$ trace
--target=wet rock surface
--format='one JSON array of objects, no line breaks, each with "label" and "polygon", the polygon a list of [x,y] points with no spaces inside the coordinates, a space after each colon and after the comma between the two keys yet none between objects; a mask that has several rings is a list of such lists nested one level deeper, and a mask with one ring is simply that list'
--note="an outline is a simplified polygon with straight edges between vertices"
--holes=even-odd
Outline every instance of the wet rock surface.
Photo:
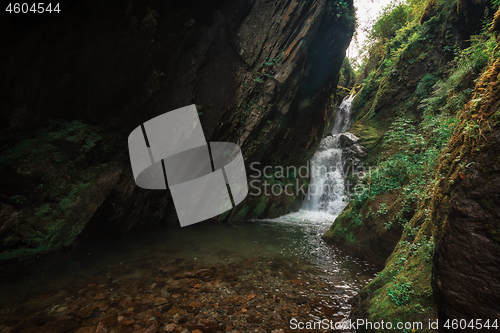
[{"label": "wet rock surface", "polygon": [[[0,261],[24,258],[71,246],[75,237],[85,230],[91,236],[159,225],[174,227],[178,224],[173,203],[169,195],[158,191],[143,191],[135,186],[127,154],[127,135],[141,123],[166,112],[192,104],[196,104],[207,141],[234,142],[241,146],[247,165],[257,160],[264,164],[302,165],[316,149],[328,118],[327,103],[336,86],[338,74],[354,29],[352,0],[347,1],[348,8],[340,14],[337,7],[325,0],[303,1],[226,0],[213,2],[199,0],[177,1],[134,0],[129,2],[101,1],[96,2],[80,1],[63,5],[62,12],[44,21],[30,21],[22,16],[0,12],[0,37],[2,44],[0,70],[3,74],[0,83],[0,149],[7,158],[0,161],[1,180],[0,193]],[[255,209],[261,198],[251,198],[246,201],[247,219],[263,213],[263,209]],[[89,210],[73,219],[72,201],[85,202]],[[103,186],[94,186],[95,181],[112,166],[117,170]],[[291,208],[272,196],[268,205],[283,207],[284,214]],[[81,188],[86,185],[95,187],[98,194],[92,195]]]},{"label": "wet rock surface", "polygon": [[368,167],[363,163],[367,155],[366,148],[360,144],[360,139],[350,132],[344,132],[339,135],[339,145],[342,149],[342,154],[344,166],[344,173],[346,176],[346,190],[349,192],[354,190],[368,171]]},{"label": "wet rock surface", "polygon": [[322,151],[333,148],[338,148],[342,149],[342,153],[343,173],[346,179],[346,191],[350,191],[355,187],[368,171],[363,162],[367,155],[366,148],[360,144],[360,139],[350,132],[344,132],[339,134],[326,136],[319,145],[318,151]]}]

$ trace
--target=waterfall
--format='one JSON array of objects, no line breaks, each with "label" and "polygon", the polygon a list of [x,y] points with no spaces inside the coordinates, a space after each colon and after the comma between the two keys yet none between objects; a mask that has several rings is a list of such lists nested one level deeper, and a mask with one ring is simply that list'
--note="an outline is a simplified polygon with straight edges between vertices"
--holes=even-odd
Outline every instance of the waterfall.
[{"label": "waterfall", "polygon": [[351,106],[354,96],[347,96],[335,110],[335,120],[331,136],[328,136],[321,141],[318,149],[311,160],[311,180],[308,193],[302,207],[304,210],[324,212],[328,214],[336,216],[340,214],[344,208],[346,204],[344,192],[345,186],[343,173],[342,156],[342,150],[339,143],[339,134],[349,129],[351,122]]},{"label": "waterfall", "polygon": [[351,105],[355,95],[352,95],[347,97],[341,102],[340,106],[336,109],[335,114],[335,119],[332,134],[335,135],[346,131],[350,128],[351,124]]},{"label": "waterfall", "polygon": [[339,146],[337,136],[335,135],[323,139],[318,149],[311,160],[310,168],[311,172],[310,176],[311,180],[306,198],[301,209],[312,211],[318,211],[327,213],[331,215],[338,215],[343,209],[345,205],[344,200],[344,184],[342,162],[342,150]]},{"label": "waterfall", "polygon": [[314,220],[326,222],[333,222],[342,211],[347,204],[345,193],[345,185],[343,171],[342,151],[339,141],[339,134],[349,129],[351,122],[351,106],[354,96],[347,96],[335,110],[335,121],[331,134],[321,140],[320,145],[310,161],[310,182],[308,192],[301,208],[299,212],[286,215],[279,218],[276,220],[291,220],[310,221]]}]

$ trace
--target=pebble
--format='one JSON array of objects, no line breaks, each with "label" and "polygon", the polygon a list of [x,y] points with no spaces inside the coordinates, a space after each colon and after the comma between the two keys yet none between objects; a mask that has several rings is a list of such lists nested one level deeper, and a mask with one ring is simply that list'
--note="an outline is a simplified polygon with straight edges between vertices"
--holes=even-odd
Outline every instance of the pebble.
[{"label": "pebble", "polygon": [[82,327],[78,329],[75,333],[93,333],[95,332],[95,328],[91,327]]},{"label": "pebble", "polygon": [[96,328],[95,333],[108,333],[108,328],[101,323],[100,322]]},{"label": "pebble", "polygon": [[106,326],[112,326],[116,325],[118,321],[116,316],[115,318],[114,314],[106,317],[101,320],[101,323]]},{"label": "pebble", "polygon": [[167,324],[164,328],[164,331],[167,332],[172,332],[176,329],[177,325],[174,323],[169,323],[171,324]]}]

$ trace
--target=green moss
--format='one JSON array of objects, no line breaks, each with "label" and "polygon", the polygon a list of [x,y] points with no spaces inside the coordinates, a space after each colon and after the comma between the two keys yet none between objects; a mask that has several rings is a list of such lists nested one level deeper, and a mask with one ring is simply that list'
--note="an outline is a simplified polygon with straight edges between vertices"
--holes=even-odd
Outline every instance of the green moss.
[{"label": "green moss", "polygon": [[360,139],[360,144],[367,148],[371,152],[375,147],[380,138],[382,137],[383,131],[378,128],[376,122],[359,121],[352,125],[352,127],[348,130],[355,135]]},{"label": "green moss", "polygon": [[256,206],[255,207],[253,211],[254,212],[256,216],[262,216],[266,208],[266,197],[264,196],[262,196],[260,200]]},{"label": "green moss", "polygon": [[495,242],[500,243],[500,226],[491,225],[486,227],[486,231],[490,237],[490,238],[494,240]]},{"label": "green moss", "polygon": [[[116,133],[108,135],[104,141],[100,129],[77,121],[69,122],[51,120],[38,131],[27,134],[15,145],[7,150],[0,158],[0,171],[7,176],[6,187],[2,189],[19,212],[17,224],[11,228],[1,248],[0,261],[14,259],[56,250],[71,245],[81,232],[105,196],[100,185],[96,184],[96,180],[109,171],[110,166],[107,162],[112,158],[118,161],[123,159],[122,154],[109,154],[115,151],[114,146],[118,138]],[[14,239],[12,235],[20,235]]]},{"label": "green moss", "polygon": [[278,206],[274,201],[270,206],[268,216],[273,218],[276,217],[280,216],[282,211],[282,208]]},{"label": "green moss", "polygon": [[90,183],[84,183],[73,186],[68,196],[67,196],[61,200],[59,204],[59,208],[63,211],[65,216],[69,218],[76,199],[80,196],[88,189],[92,186],[93,186],[93,182],[88,182]]},{"label": "green moss", "polygon": [[52,211],[51,206],[49,203],[47,203],[42,205],[38,208],[39,209],[35,211],[34,215],[40,217],[46,216],[47,215],[51,215],[48,213]]},{"label": "green moss", "polygon": [[27,139],[23,140],[5,152],[0,158],[0,168],[8,167],[22,161],[27,169],[35,168],[41,164],[46,163],[48,159],[52,162],[59,163],[66,162],[91,151],[102,138],[97,132],[97,128],[81,123],[80,121],[64,122],[50,121],[50,127],[40,130],[34,138]]},{"label": "green moss", "polygon": [[247,215],[249,210],[249,207],[248,206],[244,206],[238,211],[237,216],[238,216],[244,219]]},{"label": "green moss", "polygon": [[231,213],[231,210],[229,210],[225,212],[220,215],[219,216],[219,220],[222,221],[226,219]]},{"label": "green moss", "polygon": [[[360,307],[356,310],[358,315],[366,316],[368,320],[373,321],[390,320],[395,327],[397,322],[426,322],[437,319],[437,312],[435,308],[431,283],[432,257],[434,249],[433,239],[426,236],[430,231],[430,223],[426,223],[420,230],[419,235],[411,242],[407,240],[414,238],[405,233],[392,255],[388,259],[384,269],[363,289],[367,291]],[[411,221],[412,225],[419,224],[421,220],[417,218]],[[422,332],[430,332],[426,326]]]},{"label": "green moss", "polygon": [[354,234],[352,232],[348,232],[350,233],[347,233],[345,238],[347,242],[347,243],[352,245],[356,240]]}]

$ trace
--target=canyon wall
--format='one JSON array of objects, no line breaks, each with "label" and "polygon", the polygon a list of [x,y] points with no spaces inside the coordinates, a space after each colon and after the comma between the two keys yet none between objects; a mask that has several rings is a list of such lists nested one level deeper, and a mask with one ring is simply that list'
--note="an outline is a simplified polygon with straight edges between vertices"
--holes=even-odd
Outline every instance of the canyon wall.
[{"label": "canyon wall", "polygon": [[[131,130],[153,117],[190,104],[196,104],[207,141],[230,141],[241,146],[247,166],[256,161],[263,165],[303,165],[316,149],[332,110],[329,106],[330,95],[334,93],[340,68],[354,29],[353,1],[299,0],[139,1],[61,1],[61,12],[40,16],[1,13],[0,88],[0,172],[0,261],[23,258],[72,246],[77,238],[122,232],[141,227],[179,225],[169,191],[148,191],[135,186],[128,157],[127,137]],[[220,219],[256,217],[288,212],[301,197],[249,197],[241,204]]]},{"label": "canyon wall", "polygon": [[[354,120],[350,131],[359,137],[368,152],[362,162],[369,171],[356,191],[351,193],[351,202],[323,237],[348,252],[370,261],[382,269],[376,278],[367,285],[353,301],[352,319],[367,319],[371,321],[414,322],[426,323],[439,319],[439,331],[448,331],[444,326],[448,320],[490,319],[491,324],[498,316],[498,257],[500,249],[498,239],[499,222],[497,153],[498,149],[498,56],[498,10],[490,2],[443,0],[426,2],[410,1],[403,3],[384,18],[393,25],[379,25],[381,36],[372,46],[353,105]],[[426,325],[423,331],[435,331]],[[375,331],[365,328],[358,331]]]}]

